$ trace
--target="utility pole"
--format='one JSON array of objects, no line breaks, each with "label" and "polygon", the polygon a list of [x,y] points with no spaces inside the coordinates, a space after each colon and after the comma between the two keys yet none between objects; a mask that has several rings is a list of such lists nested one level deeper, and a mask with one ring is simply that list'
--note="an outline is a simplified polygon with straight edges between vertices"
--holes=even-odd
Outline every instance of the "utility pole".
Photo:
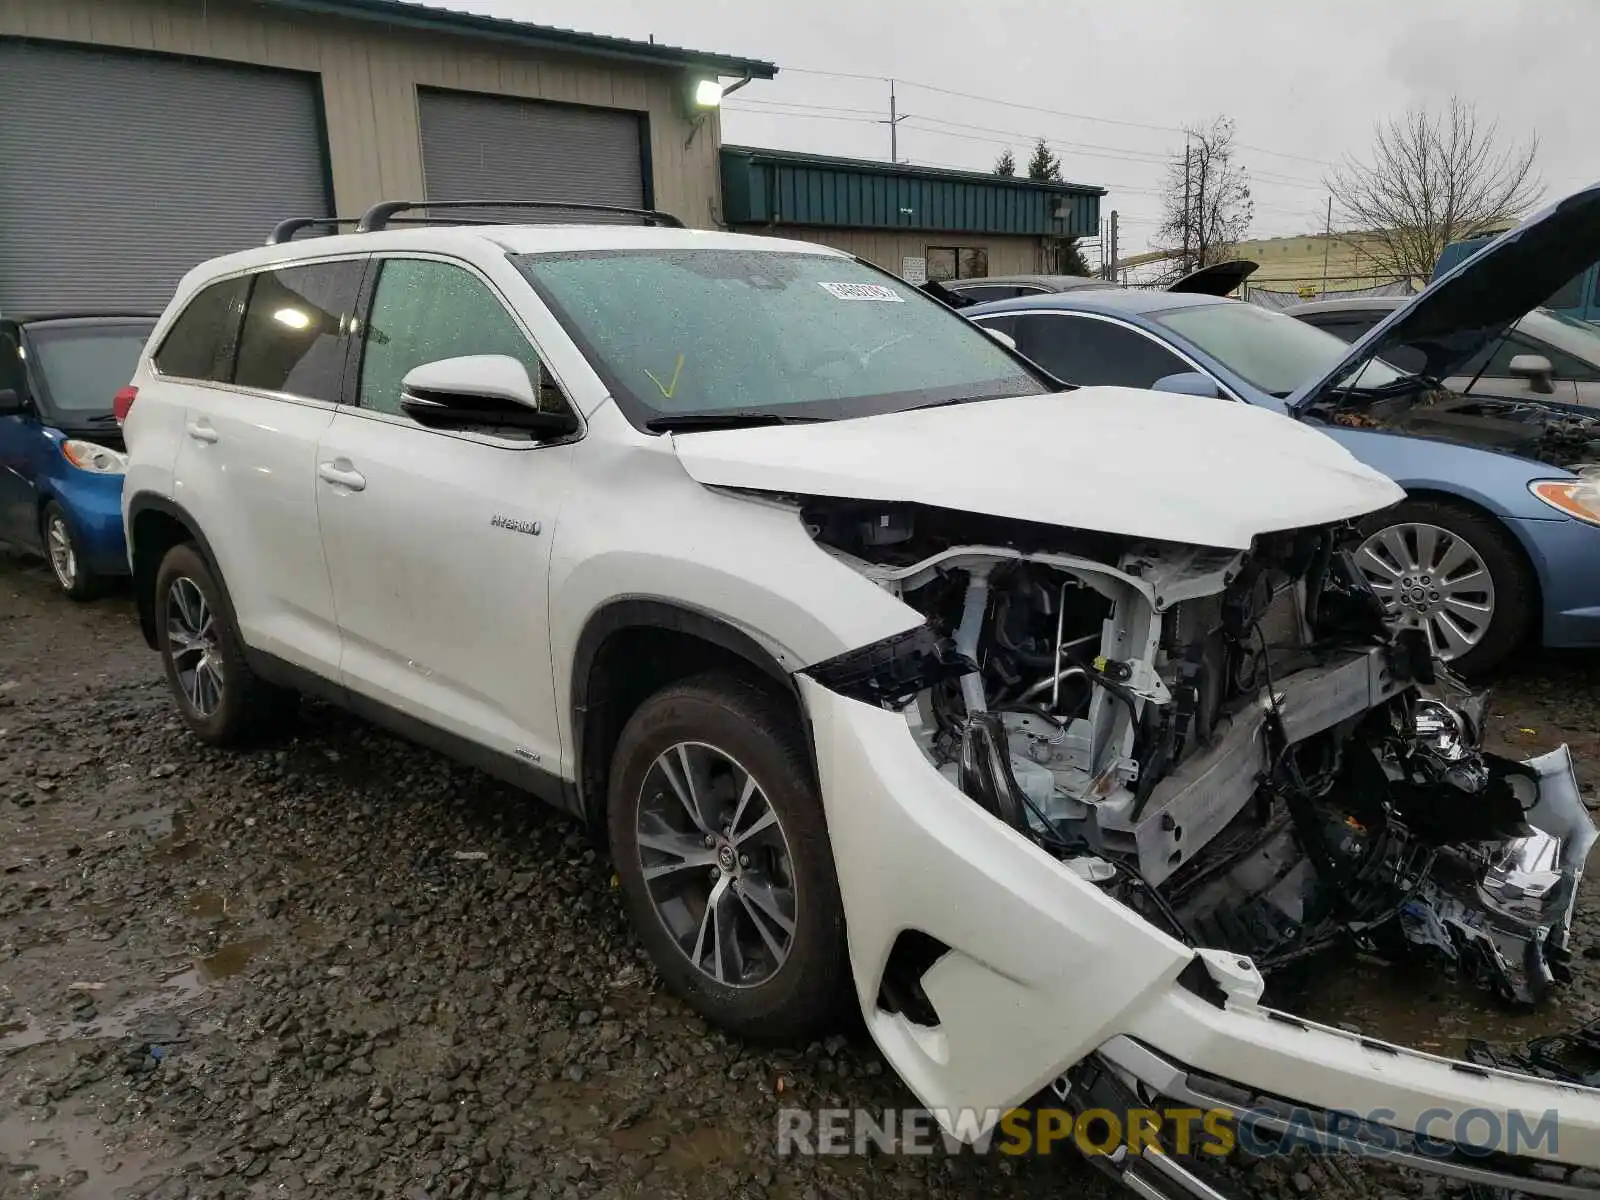
[{"label": "utility pole", "polygon": [[1183,242],[1181,265],[1183,275],[1190,273],[1190,243],[1193,214],[1191,203],[1191,152],[1188,135],[1186,132],[1184,187]]},{"label": "utility pole", "polygon": [[1329,252],[1331,245],[1331,212],[1332,198],[1331,193],[1328,197],[1324,239],[1324,257],[1321,288],[1319,297],[1327,293]]},{"label": "utility pole", "polygon": [[1199,270],[1207,266],[1208,238],[1205,187],[1210,159],[1208,154],[1203,151],[1200,164],[1200,170],[1195,182],[1196,203],[1195,228],[1196,258],[1191,270]]},{"label": "utility pole", "polygon": [[1118,277],[1119,249],[1119,219],[1117,210],[1113,210],[1110,215],[1109,230],[1109,270],[1107,274],[1108,279],[1116,281]]},{"label": "utility pole", "polygon": [[898,163],[897,136],[898,124],[910,114],[898,114],[894,79],[890,79],[889,116],[887,120],[878,122],[889,125],[891,136],[891,163]]}]

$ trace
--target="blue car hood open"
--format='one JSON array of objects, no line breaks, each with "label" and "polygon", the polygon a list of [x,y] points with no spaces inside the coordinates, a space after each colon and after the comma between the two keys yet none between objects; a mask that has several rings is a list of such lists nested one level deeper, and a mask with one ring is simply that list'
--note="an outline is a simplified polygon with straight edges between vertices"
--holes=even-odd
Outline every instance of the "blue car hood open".
[{"label": "blue car hood open", "polygon": [[1350,346],[1349,352],[1327,373],[1299,389],[1286,403],[1290,412],[1301,412],[1322,398],[1366,362],[1404,345],[1424,352],[1427,361],[1422,374],[1437,381],[1451,376],[1587,265],[1600,258],[1600,184],[1594,184],[1551,205],[1500,236],[1438,278],[1408,304],[1398,309]]}]

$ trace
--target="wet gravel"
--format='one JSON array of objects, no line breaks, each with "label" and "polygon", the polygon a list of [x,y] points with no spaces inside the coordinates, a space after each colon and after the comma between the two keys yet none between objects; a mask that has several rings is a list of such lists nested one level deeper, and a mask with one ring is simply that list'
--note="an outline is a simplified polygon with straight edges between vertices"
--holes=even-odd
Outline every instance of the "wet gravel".
[{"label": "wet gravel", "polygon": [[[912,1106],[859,1027],[806,1047],[760,1048],[723,1037],[666,994],[626,928],[608,866],[570,821],[505,787],[325,707],[309,705],[290,740],[247,755],[208,751],[182,731],[125,593],[85,606],[58,598],[43,566],[0,550],[0,1197],[427,1197],[657,1197],[1102,1196],[1116,1194],[1076,1159],[873,1155],[809,1160],[776,1154],[777,1109]],[[1509,678],[1496,707],[1507,738],[1524,754],[1567,739],[1585,764],[1600,761],[1594,662],[1541,660]],[[1487,1003],[1442,986],[1396,1001],[1384,991],[1385,974],[1346,969],[1316,1015],[1411,1040],[1407,1021],[1464,1038],[1512,1028]],[[1446,1194],[1438,1183],[1348,1166],[1261,1163],[1234,1182],[1248,1195]],[[1558,1028],[1588,1014],[1594,963],[1583,959],[1583,979],[1552,1019]]]}]

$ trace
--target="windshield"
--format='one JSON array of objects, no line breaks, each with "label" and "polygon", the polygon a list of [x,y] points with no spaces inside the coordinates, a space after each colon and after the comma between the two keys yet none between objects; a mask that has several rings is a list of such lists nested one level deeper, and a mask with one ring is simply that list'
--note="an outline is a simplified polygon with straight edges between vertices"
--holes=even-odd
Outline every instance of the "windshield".
[{"label": "windshield", "polygon": [[[1246,302],[1231,301],[1183,307],[1153,314],[1153,318],[1257,388],[1281,399],[1325,374],[1349,353],[1350,346],[1338,337],[1296,319]],[[1372,361],[1356,383],[1362,387],[1382,387],[1403,377],[1402,373],[1382,361]]]},{"label": "windshield", "polygon": [[31,326],[27,331],[28,348],[33,360],[35,375],[42,387],[44,400],[62,422],[69,424],[111,414],[114,394],[131,381],[143,347],[155,323],[151,321]]},{"label": "windshield", "polygon": [[513,256],[518,265],[592,363],[632,420],[665,429],[675,418],[760,413],[778,419],[837,419],[946,403],[1052,391],[986,334],[934,299],[865,265],[840,256],[751,249],[677,249],[579,252]]}]

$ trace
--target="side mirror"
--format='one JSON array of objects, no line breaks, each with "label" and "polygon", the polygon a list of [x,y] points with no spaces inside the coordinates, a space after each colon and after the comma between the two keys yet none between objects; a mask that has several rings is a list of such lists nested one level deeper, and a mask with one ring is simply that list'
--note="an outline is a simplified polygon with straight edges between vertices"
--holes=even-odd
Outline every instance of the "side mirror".
[{"label": "side mirror", "polygon": [[1156,391],[1209,398],[1220,398],[1222,394],[1214,380],[1199,371],[1173,373],[1158,380],[1150,387]]},{"label": "side mirror", "polygon": [[1014,352],[1018,351],[1018,344],[1012,336],[996,328],[985,326],[980,327],[993,339]]},{"label": "side mirror", "polygon": [[553,412],[539,410],[537,390],[523,363],[506,355],[477,355],[453,358],[422,364],[406,374],[402,382],[401,410],[424,427],[441,429],[510,428],[525,431],[541,439],[560,438],[579,431],[578,418],[569,411]]},{"label": "side mirror", "polygon": [[1532,391],[1542,394],[1553,394],[1554,368],[1549,359],[1543,355],[1529,354],[1519,354],[1511,358],[1508,368],[1509,374],[1515,378],[1528,380]]},{"label": "side mirror", "polygon": [[0,417],[20,415],[24,413],[27,407],[15,388],[0,387]]}]

